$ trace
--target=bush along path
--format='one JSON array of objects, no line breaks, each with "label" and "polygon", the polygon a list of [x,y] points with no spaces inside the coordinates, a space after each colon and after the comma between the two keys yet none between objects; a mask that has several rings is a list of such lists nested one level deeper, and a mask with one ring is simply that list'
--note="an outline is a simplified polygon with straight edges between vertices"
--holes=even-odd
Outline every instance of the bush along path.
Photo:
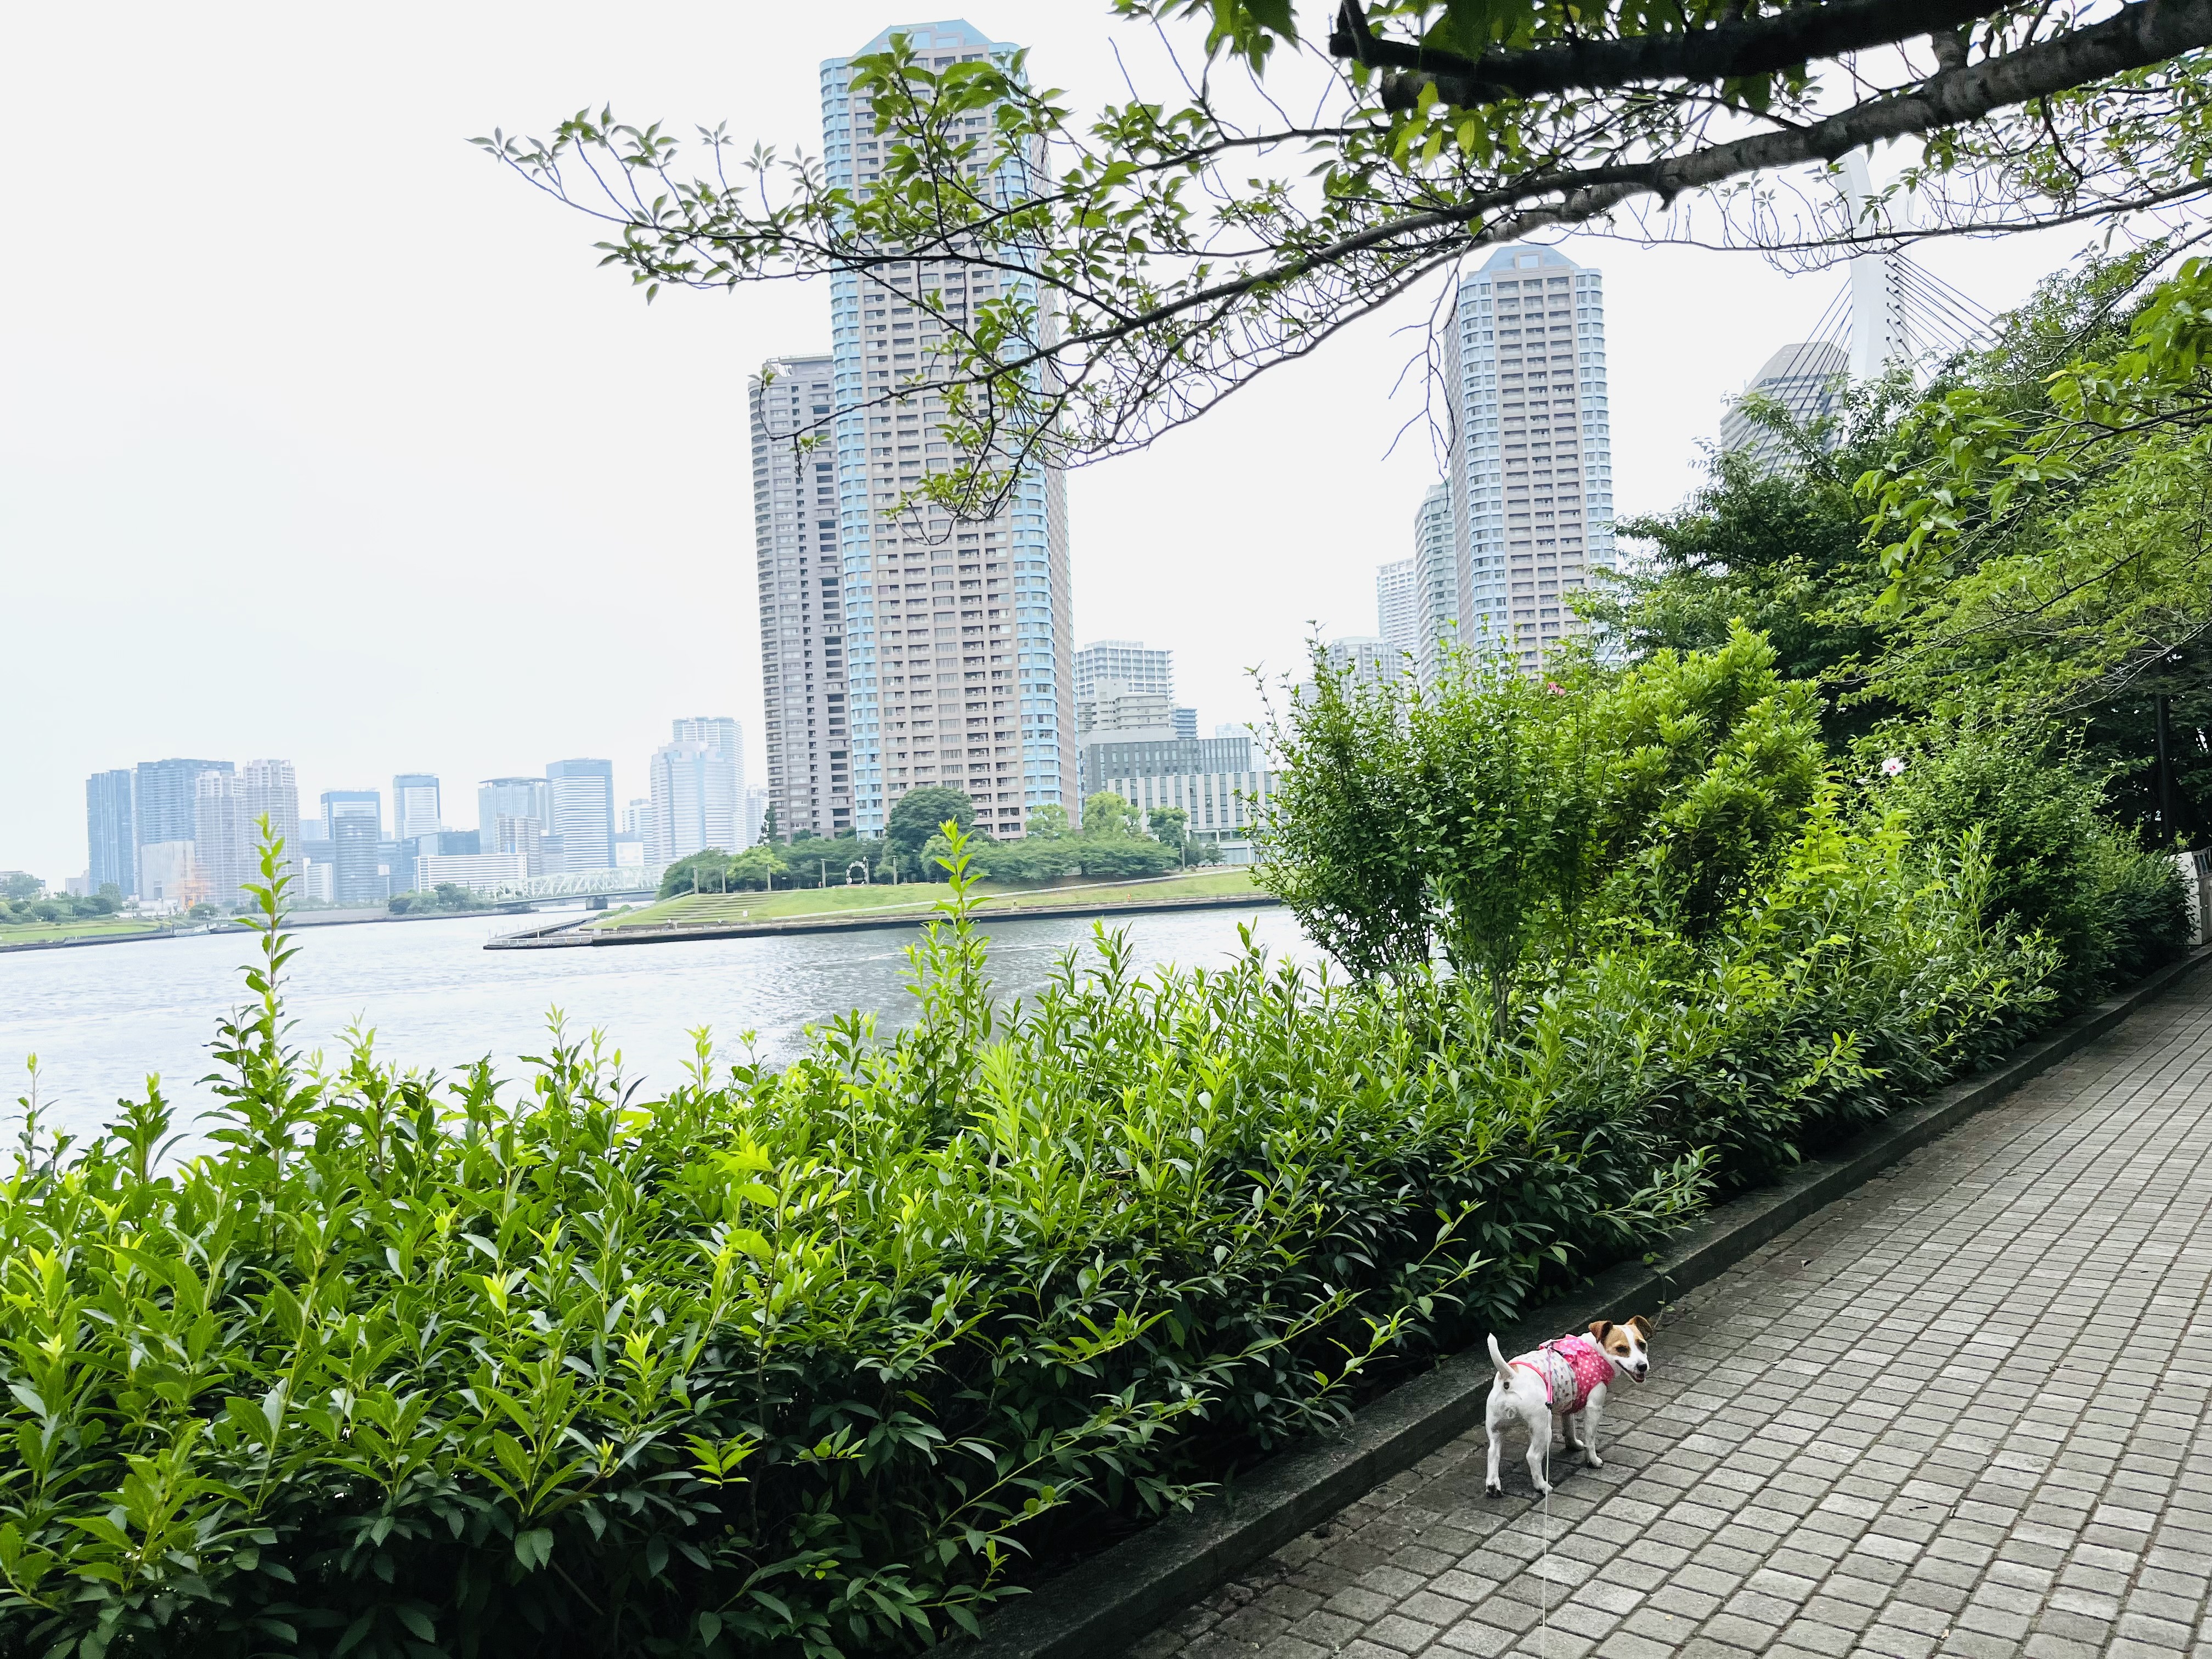
[{"label": "bush along path", "polygon": [[1977,1659],[2178,1659],[2203,1652],[2212,1580],[2212,1383],[2195,1356],[2212,1261],[2203,1243],[2212,1206],[2212,974],[2199,967],[2164,996],[2005,1100],[1668,1310],[1650,1380],[1608,1405],[1602,1469],[1555,1457],[1548,1506],[1510,1459],[1507,1498],[1484,1498],[1486,1443],[1480,1429],[1455,1439],[1137,1644],[1130,1659],[1325,1659],[1328,1657],[1751,1659],[1862,1654]]},{"label": "bush along path", "polygon": [[1477,969],[1349,981],[1245,955],[1224,969],[1137,975],[1109,933],[1031,1003],[994,1006],[957,836],[945,915],[911,951],[918,1023],[885,1041],[859,1015],[824,1023],[793,1064],[714,1066],[708,1036],[684,1085],[644,1099],[599,1043],[555,1034],[520,1085],[481,1063],[453,1079],[398,1072],[362,1042],[339,1070],[311,1072],[286,1045],[281,847],[264,850],[260,961],[216,1046],[222,1105],[204,1154],[179,1160],[158,1086],[81,1146],[26,1123],[0,1197],[0,1652],[55,1656],[820,1656],[909,1649],[973,1628],[991,1600],[1347,1411],[1364,1391],[1513,1316],[1549,1287],[1656,1243],[1719,1185],[1743,1184],[2004,1050],[2053,1012],[2071,966],[2051,938],[1990,913],[1992,872],[1975,836],[1917,842],[1897,812],[1862,812],[1816,786],[1737,899],[1694,938],[1626,933],[1498,994]]}]

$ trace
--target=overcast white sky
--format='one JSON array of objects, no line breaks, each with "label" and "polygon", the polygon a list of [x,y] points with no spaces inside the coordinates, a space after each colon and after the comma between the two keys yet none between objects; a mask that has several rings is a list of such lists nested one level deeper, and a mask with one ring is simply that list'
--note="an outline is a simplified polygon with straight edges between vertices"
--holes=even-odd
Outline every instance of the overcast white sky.
[{"label": "overcast white sky", "polygon": [[[646,760],[675,715],[734,714],[745,724],[752,781],[763,781],[744,378],[767,356],[828,345],[826,290],[792,289],[643,299],[590,252],[591,226],[533,193],[465,143],[494,127],[539,132],[580,106],[816,148],[815,65],[912,16],[842,0],[739,4],[314,7],[15,6],[0,27],[0,74],[22,138],[5,196],[0,281],[0,864],[58,879],[85,868],[83,780],[91,771],[171,755],[294,759],[304,799],[425,769],[444,778],[448,822],[472,825],[475,781],[574,755],[612,757],[620,798],[643,793]],[[1178,694],[1211,725],[1257,713],[1246,669],[1291,667],[1310,623],[1332,634],[1374,631],[1373,568],[1407,554],[1414,505],[1435,474],[1425,441],[1384,452],[1419,398],[1413,382],[1392,401],[1426,298],[1261,384],[1152,453],[1079,472],[1070,483],[1078,641],[1131,636],[1176,650]],[[1567,251],[1607,271],[1616,498],[1622,513],[1669,507],[1685,493],[1723,404],[1778,343],[1802,337],[1842,277],[1784,277],[1753,257],[1584,240]],[[1108,41],[1144,47],[1097,0],[988,0],[963,14],[993,35],[1033,43],[1032,74],[1087,106],[1115,93]],[[1926,263],[1992,308],[2015,303],[2070,241],[1936,248]]]}]

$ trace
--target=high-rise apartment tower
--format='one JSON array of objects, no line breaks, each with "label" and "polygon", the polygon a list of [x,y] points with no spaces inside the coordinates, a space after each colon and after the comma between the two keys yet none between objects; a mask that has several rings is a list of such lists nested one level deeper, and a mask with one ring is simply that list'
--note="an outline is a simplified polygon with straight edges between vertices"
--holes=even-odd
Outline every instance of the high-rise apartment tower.
[{"label": "high-rise apartment tower", "polygon": [[1496,651],[1526,672],[1580,629],[1564,599],[1589,585],[1593,571],[1613,568],[1613,505],[1601,277],[1552,247],[1502,246],[1478,269],[1462,272],[1446,330],[1445,374],[1454,402],[1448,495],[1453,522],[1459,636],[1471,651]]},{"label": "high-rise apartment tower", "polygon": [[392,779],[392,826],[394,840],[407,841],[442,830],[440,781],[434,774],[401,774]]},{"label": "high-rise apartment tower", "polygon": [[1439,483],[1427,490],[1414,518],[1414,606],[1419,670],[1425,678],[1434,678],[1445,645],[1457,641],[1459,627],[1457,553],[1449,484]]},{"label": "high-rise apartment tower", "polygon": [[1420,615],[1418,603],[1417,561],[1410,559],[1379,566],[1376,572],[1376,598],[1379,635],[1391,650],[1411,663],[1418,664],[1421,653]]},{"label": "high-rise apartment tower", "polygon": [[126,898],[137,893],[137,878],[132,798],[132,772],[128,769],[117,769],[93,775],[87,781],[88,884],[95,895],[106,884],[113,884]]},{"label": "high-rise apartment tower", "polygon": [[835,835],[853,823],[836,452],[827,440],[808,441],[834,409],[834,360],[825,355],[772,359],[750,382],[750,395],[768,784],[781,834]]},{"label": "high-rise apartment tower", "polygon": [[736,853],[744,847],[742,822],[744,787],[740,732],[737,721],[726,716],[674,720],[672,742],[654,751],[648,766],[650,799],[642,830],[647,864],[664,864],[708,848]]},{"label": "high-rise apartment tower", "polygon": [[562,842],[563,869],[572,872],[614,867],[615,815],[612,763],[609,760],[584,758],[553,762],[547,766],[550,821],[547,832]]},{"label": "high-rise apartment tower", "polygon": [[204,772],[229,773],[234,769],[233,762],[179,758],[137,763],[134,776],[134,812],[137,844],[142,845],[191,840],[193,835],[197,778]]},{"label": "high-rise apartment tower", "polygon": [[[205,773],[233,773],[234,763],[179,757],[137,763],[133,775],[133,825],[138,896],[149,898],[197,900],[192,848],[197,835],[198,780]],[[157,868],[162,874],[158,883],[149,873]]]},{"label": "high-rise apartment tower", "polygon": [[[1003,510],[985,521],[957,520],[934,504],[899,505],[932,472],[951,465],[933,351],[977,303],[1014,295],[1036,310],[1049,338],[1049,300],[1019,268],[970,266],[950,258],[899,258],[895,251],[867,275],[842,271],[831,277],[836,438],[853,823],[861,836],[881,835],[890,806],[907,789],[926,784],[958,787],[975,803],[976,821],[1000,838],[1021,835],[1029,807],[1050,803],[1076,809],[1069,556],[1064,477],[1058,469],[1034,464],[1022,470]],[[850,94],[850,59],[833,58],[820,68],[825,167],[830,184],[858,191],[879,178],[889,142],[875,134],[871,110]],[[862,48],[874,52],[903,34],[922,61],[939,72],[964,61],[1009,61],[1018,48],[988,40],[963,21],[895,25]],[[1029,192],[1042,150],[997,180],[1009,200]],[[990,113],[979,109],[960,118],[981,137],[990,130]],[[912,302],[934,295],[946,316],[942,323]]]}]

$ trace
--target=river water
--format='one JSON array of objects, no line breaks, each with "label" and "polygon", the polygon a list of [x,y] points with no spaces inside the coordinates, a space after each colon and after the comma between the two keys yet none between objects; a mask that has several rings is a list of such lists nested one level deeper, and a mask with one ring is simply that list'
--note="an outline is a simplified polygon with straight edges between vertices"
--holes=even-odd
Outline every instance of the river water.
[{"label": "river water", "polygon": [[[522,1073],[517,1056],[542,1052],[549,1013],[557,1007],[573,1036],[597,1028],[649,1092],[675,1081],[692,1052],[691,1029],[710,1027],[719,1054],[734,1056],[747,1030],[770,1060],[792,1054],[807,1024],[855,1007],[877,1014],[881,1030],[905,1023],[911,1006],[905,950],[917,935],[907,929],[580,949],[486,951],[484,941],[520,924],[505,916],[302,928],[286,993],[294,1044],[337,1058],[349,1025],[374,1029],[377,1053],[400,1064],[450,1072],[489,1054],[503,1076]],[[197,1082],[211,1068],[207,1049],[216,1019],[245,998],[240,969],[257,947],[247,935],[217,934],[0,956],[0,1117],[15,1118],[28,1054],[39,1057],[40,1102],[50,1125],[79,1133],[94,1127],[155,1073],[185,1121],[209,1097]],[[1217,966],[1237,951],[1240,923],[1272,951],[1306,960],[1313,954],[1284,909],[1255,908],[1122,918],[1139,965]],[[991,976],[1003,995],[1032,993],[1063,953],[1091,939],[1090,921],[1062,918],[991,922]]]}]

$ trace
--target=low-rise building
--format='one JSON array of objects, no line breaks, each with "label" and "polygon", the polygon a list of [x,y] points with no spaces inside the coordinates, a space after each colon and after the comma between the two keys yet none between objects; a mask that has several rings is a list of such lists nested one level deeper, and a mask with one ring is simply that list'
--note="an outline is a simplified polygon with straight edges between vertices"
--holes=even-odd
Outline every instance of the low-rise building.
[{"label": "low-rise building", "polygon": [[1120,796],[1146,816],[1155,808],[1181,808],[1187,815],[1186,829],[1194,840],[1219,844],[1229,863],[1249,863],[1251,836],[1274,787],[1273,775],[1263,769],[1231,772],[1147,773],[1106,776],[1099,787]]}]

